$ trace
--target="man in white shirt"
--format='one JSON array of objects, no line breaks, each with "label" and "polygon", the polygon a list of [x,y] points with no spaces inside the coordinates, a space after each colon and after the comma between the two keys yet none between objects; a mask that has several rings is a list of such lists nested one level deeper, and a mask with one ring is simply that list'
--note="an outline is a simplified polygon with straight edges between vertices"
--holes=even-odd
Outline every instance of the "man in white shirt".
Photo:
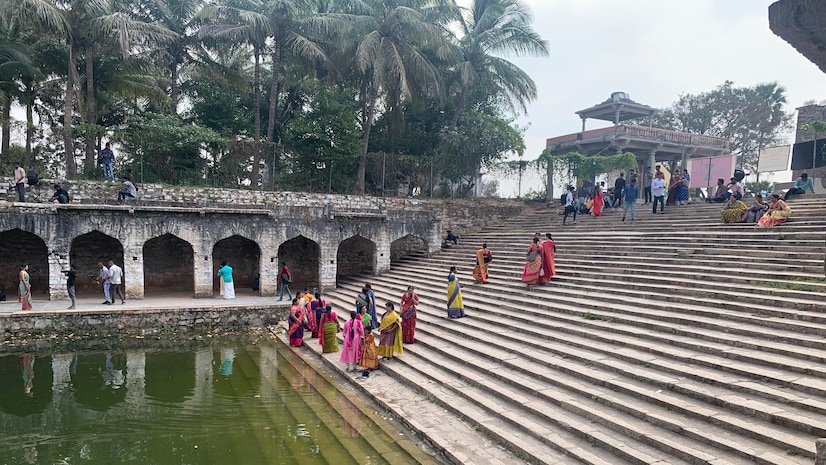
[{"label": "man in white shirt", "polygon": [[125,296],[123,290],[123,270],[118,266],[111,260],[108,263],[110,278],[110,282],[111,288],[114,288],[114,290],[110,290],[110,294],[116,295],[121,298],[123,304],[125,304]]},{"label": "man in white shirt", "polygon": [[111,287],[110,274],[108,269],[102,262],[98,262],[99,274],[97,282],[102,283],[105,297],[104,305],[109,305],[112,303],[110,295],[110,285]]},{"label": "man in white shirt", "polygon": [[651,182],[651,188],[653,199],[653,208],[652,213],[657,214],[657,204],[660,203],[660,213],[664,215],[665,193],[665,181],[663,172],[658,170]]},{"label": "man in white shirt", "polygon": [[566,195],[566,204],[565,202],[563,221],[562,226],[566,225],[566,221],[569,213],[573,212],[573,224],[577,224],[576,223],[577,210],[574,205],[574,193],[575,189],[574,186],[568,186],[568,191]]},{"label": "man in white shirt", "polygon": [[20,202],[25,202],[25,192],[26,174],[24,169],[19,164],[15,164],[14,175],[14,180],[15,188],[18,194],[18,198]]},{"label": "man in white shirt", "polygon": [[726,197],[727,201],[731,196],[735,196],[736,200],[740,200],[744,197],[745,191],[742,184],[738,182],[736,178],[732,177],[728,186],[729,192],[727,192]]}]

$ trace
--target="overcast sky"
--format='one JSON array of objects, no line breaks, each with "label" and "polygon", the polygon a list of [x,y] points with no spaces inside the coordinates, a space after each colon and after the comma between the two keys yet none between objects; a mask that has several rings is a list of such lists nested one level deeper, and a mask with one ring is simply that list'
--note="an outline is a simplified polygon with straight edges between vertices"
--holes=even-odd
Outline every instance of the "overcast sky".
[{"label": "overcast sky", "polygon": [[[538,88],[538,99],[530,105],[528,116],[520,119],[520,124],[527,125],[525,159],[533,160],[543,151],[546,138],[579,131],[582,123],[574,112],[606,100],[613,91],[625,91],[635,101],[659,108],[668,106],[682,93],[697,93],[710,90],[727,80],[734,81],[737,86],[750,86],[758,83],[776,81],[787,89],[788,109],[792,110],[810,99],[826,100],[826,75],[782,39],[771,32],[768,22],[768,7],[773,0],[523,0],[533,10],[535,30],[549,42],[550,56],[546,58],[517,58],[511,59],[534,79]],[[588,120],[588,129],[600,127],[609,123]],[[500,194],[509,196],[515,193],[500,188]],[[468,5],[468,0],[459,0],[460,4]]]}]

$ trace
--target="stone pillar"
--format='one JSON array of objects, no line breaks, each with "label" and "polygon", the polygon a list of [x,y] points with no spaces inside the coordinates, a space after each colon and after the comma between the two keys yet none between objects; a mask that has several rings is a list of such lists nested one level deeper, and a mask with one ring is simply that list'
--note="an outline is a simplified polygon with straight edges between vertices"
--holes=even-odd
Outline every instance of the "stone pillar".
[{"label": "stone pillar", "polygon": [[378,237],[374,259],[374,275],[378,275],[390,271],[391,261],[391,252],[390,254],[391,244],[385,232]]},{"label": "stone pillar", "polygon": [[826,439],[822,438],[816,440],[816,452],[815,465],[826,465]]},{"label": "stone pillar", "polygon": [[201,247],[197,248],[193,247],[194,255],[194,291],[195,297],[213,297],[213,258],[210,251],[205,250]]},{"label": "stone pillar", "polygon": [[262,253],[260,259],[259,271],[260,275],[259,283],[260,289],[260,295],[265,296],[273,296],[277,295],[280,289],[280,277],[279,275],[280,267],[277,255],[274,253],[271,255],[263,253],[266,250],[277,252],[277,248],[262,248]]},{"label": "stone pillar", "polygon": [[653,150],[649,152],[648,162],[648,166],[650,166],[652,171],[652,175],[655,172],[656,158],[655,156],[657,151]]},{"label": "stone pillar", "polygon": [[145,414],[146,403],[145,392],[146,361],[145,352],[140,350],[131,350],[126,352],[126,373],[125,378],[126,390],[126,404],[129,411],[138,414]]},{"label": "stone pillar", "polygon": [[63,270],[69,270],[69,252],[61,250],[54,250],[47,256],[49,275],[49,300],[68,300],[68,292],[66,288],[66,275],[63,274]]},{"label": "stone pillar", "polygon": [[336,289],[337,261],[337,248],[338,244],[332,241],[322,240],[320,244],[319,277],[319,288],[323,291],[330,291]]},{"label": "stone pillar", "polygon": [[547,160],[546,173],[547,178],[546,183],[546,203],[554,202],[554,196],[553,167],[553,163],[550,158]]},{"label": "stone pillar", "polygon": [[53,383],[53,392],[55,393],[60,392],[67,386],[71,385],[70,372],[70,367],[72,360],[73,354],[69,353],[65,353],[63,354],[54,354],[51,356],[51,360]]},{"label": "stone pillar", "polygon": [[145,286],[143,249],[142,246],[128,246],[124,248],[124,286],[127,299],[144,299]]},{"label": "stone pillar", "polygon": [[[195,354],[195,377],[196,383],[193,394],[192,400],[195,401],[212,398],[213,373],[212,367],[213,363],[213,353],[211,349],[200,349]],[[233,349],[229,348],[223,348],[226,357],[228,351],[233,360],[235,356]]]}]

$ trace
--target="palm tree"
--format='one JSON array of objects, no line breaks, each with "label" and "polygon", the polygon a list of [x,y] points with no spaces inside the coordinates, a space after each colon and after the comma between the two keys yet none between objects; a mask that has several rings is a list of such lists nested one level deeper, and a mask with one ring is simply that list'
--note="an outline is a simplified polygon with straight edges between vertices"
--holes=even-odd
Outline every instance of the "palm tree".
[{"label": "palm tree", "polygon": [[490,82],[499,94],[507,98],[507,102],[524,111],[528,102],[536,98],[537,93],[534,81],[522,70],[512,63],[495,54],[511,54],[517,56],[548,56],[547,43],[531,27],[532,18],[527,6],[520,0],[474,0],[469,8],[463,8],[459,18],[460,34],[457,40],[463,57],[456,67],[461,87],[453,114],[449,124],[449,130],[455,130],[460,116],[465,106],[470,90],[476,81],[482,79]]},{"label": "palm tree", "polygon": [[448,58],[454,51],[446,39],[443,26],[445,18],[444,13],[453,6],[452,2],[436,0],[356,0],[351,3],[351,17],[358,35],[354,57],[354,66],[363,78],[361,89],[363,136],[363,145],[358,167],[355,192],[361,194],[365,192],[365,171],[371,130],[375,119],[379,97],[386,96],[386,108],[397,106],[402,100],[413,98],[414,91],[433,96],[439,95],[441,85],[438,71],[432,62],[433,58]]}]

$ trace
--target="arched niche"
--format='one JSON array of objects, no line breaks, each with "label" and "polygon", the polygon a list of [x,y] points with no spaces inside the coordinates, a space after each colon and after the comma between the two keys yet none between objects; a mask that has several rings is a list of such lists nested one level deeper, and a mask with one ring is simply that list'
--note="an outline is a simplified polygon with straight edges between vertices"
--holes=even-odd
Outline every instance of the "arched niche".
[{"label": "arched niche", "polygon": [[144,274],[144,285],[145,295],[155,294],[185,293],[190,296],[194,293],[194,253],[192,245],[188,242],[172,234],[168,233],[146,241],[143,246]]},{"label": "arched niche", "polygon": [[233,269],[233,281],[236,294],[252,293],[259,294],[259,290],[253,288],[259,276],[261,249],[257,243],[239,235],[234,235],[219,241],[214,245],[212,253],[214,269],[213,274],[213,288],[217,294],[220,287],[219,279],[217,272],[223,261],[227,261],[229,266]]},{"label": "arched niche", "polygon": [[257,393],[260,388],[260,352],[256,350],[246,350],[237,346],[223,348],[213,352],[213,392],[218,396],[241,399],[248,398]]},{"label": "arched niche", "polygon": [[391,242],[390,253],[391,264],[408,257],[426,257],[428,249],[426,240],[414,235],[409,234]]},{"label": "arched niche", "polygon": [[[94,293],[98,293],[103,296],[102,286],[93,282],[99,273],[98,262],[102,262],[105,266],[109,260],[113,260],[119,267],[124,268],[124,261],[123,246],[119,240],[96,230],[79,236],[72,241],[70,248],[70,264],[77,266],[77,276],[75,288],[79,298],[89,297]],[[125,274],[124,283],[132,278]]]},{"label": "arched niche", "polygon": [[320,287],[319,269],[321,257],[320,246],[315,242],[303,236],[300,235],[281,244],[278,249],[278,261],[287,263],[292,275],[293,280],[292,289],[298,289]]},{"label": "arched niche", "polygon": [[373,274],[375,271],[375,263],[376,243],[361,236],[357,235],[340,242],[337,252],[337,277],[341,277],[354,276],[366,273]]},{"label": "arched niche", "polygon": [[0,356],[0,393],[0,411],[19,417],[23,417],[44,412],[52,401],[53,375],[51,357],[40,357],[33,354],[15,355],[8,355]]},{"label": "arched niche", "polygon": [[16,299],[19,280],[20,265],[29,264],[30,283],[33,297],[42,298],[49,296],[49,278],[48,249],[43,239],[32,233],[17,228],[0,233],[0,290],[4,291],[8,300]]},{"label": "arched niche", "polygon": [[181,402],[188,399],[193,395],[196,383],[196,365],[194,352],[165,352],[147,352],[145,359],[145,391],[148,398],[163,402]]},{"label": "arched niche", "polygon": [[80,404],[90,409],[98,411],[105,411],[125,400],[127,388],[125,383],[126,375],[126,355],[122,352],[85,352],[74,357],[70,368],[72,388],[75,400]]}]

